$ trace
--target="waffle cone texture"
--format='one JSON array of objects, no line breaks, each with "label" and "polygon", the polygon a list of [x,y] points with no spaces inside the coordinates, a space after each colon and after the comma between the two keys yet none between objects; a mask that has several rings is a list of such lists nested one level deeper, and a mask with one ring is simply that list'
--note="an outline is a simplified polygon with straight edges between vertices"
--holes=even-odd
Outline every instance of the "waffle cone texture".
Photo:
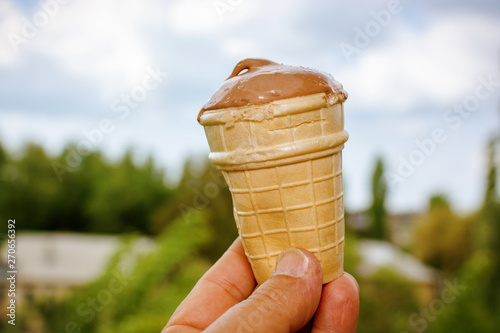
[{"label": "waffle cone texture", "polygon": [[279,253],[285,249],[293,247],[306,249],[314,254],[321,264],[324,284],[339,277],[343,272],[344,234],[344,217],[342,171],[342,149],[349,136],[344,129],[343,106],[342,101],[336,94],[320,93],[276,101],[266,104],[206,111],[200,118],[200,122],[204,127],[211,152],[209,158],[223,173],[232,195],[234,216],[244,248],[258,284],[267,280],[274,270]]}]

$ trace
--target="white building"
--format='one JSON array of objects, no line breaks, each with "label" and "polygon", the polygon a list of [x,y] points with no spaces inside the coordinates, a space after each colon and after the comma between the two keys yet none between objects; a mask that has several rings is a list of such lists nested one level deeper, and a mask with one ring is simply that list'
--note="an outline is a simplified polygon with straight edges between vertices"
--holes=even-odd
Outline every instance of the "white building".
[{"label": "white building", "polygon": [[[47,295],[55,296],[60,295],[77,286],[93,281],[103,273],[109,260],[121,247],[123,243],[119,236],[96,235],[56,232],[16,232],[16,301],[21,302],[28,295],[36,297]],[[155,247],[155,243],[150,239],[143,237],[136,240],[131,249],[129,258],[133,261],[137,254],[152,251]],[[7,268],[7,245],[5,241],[1,247],[0,274],[6,274]],[[0,283],[1,294],[0,299],[0,304],[5,304],[7,300],[7,282],[6,277],[2,276]]]},{"label": "white building", "polygon": [[404,252],[394,245],[388,242],[372,240],[359,240],[357,246],[357,251],[360,258],[360,262],[357,268],[357,272],[360,276],[368,278],[382,268],[386,268],[391,270],[410,281],[414,282],[419,287],[423,300],[432,299],[437,291],[436,286],[439,279],[438,273],[433,269],[427,266],[410,254]]}]

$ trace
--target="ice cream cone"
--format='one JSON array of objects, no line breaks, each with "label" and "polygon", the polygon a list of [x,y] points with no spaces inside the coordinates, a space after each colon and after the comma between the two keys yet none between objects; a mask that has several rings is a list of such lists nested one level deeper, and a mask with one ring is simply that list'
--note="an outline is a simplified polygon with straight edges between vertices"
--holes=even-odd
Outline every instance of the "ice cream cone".
[{"label": "ice cream cone", "polygon": [[323,273],[323,283],[331,282],[343,273],[344,221],[342,171],[342,149],[348,135],[343,126],[343,103],[346,94],[323,92],[309,95],[278,100],[263,104],[234,107],[204,111],[199,120],[204,127],[211,151],[209,158],[223,173],[232,195],[235,219],[246,254],[258,283],[263,283],[274,271],[277,257],[281,251],[290,247],[304,248],[313,253],[320,262]]}]

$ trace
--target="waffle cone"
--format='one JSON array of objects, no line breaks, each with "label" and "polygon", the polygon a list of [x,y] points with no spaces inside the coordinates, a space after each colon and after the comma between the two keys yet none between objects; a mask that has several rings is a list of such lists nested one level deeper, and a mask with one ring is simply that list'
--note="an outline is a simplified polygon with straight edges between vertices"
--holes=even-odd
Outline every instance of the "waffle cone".
[{"label": "waffle cone", "polygon": [[246,254],[258,283],[263,283],[274,271],[277,256],[285,249],[293,247],[306,249],[314,254],[321,264],[324,284],[340,276],[343,271],[344,225],[342,170],[342,148],[348,136],[343,127],[343,106],[337,95],[321,93],[312,95],[276,101],[267,104],[207,111],[201,116],[200,123],[204,126],[211,151],[209,158],[223,173],[232,195],[236,223]]}]

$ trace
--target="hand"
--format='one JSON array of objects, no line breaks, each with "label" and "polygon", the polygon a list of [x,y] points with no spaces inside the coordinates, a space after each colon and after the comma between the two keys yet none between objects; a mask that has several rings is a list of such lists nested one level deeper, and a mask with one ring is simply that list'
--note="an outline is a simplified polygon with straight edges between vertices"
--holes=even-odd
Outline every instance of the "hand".
[{"label": "hand", "polygon": [[322,275],[320,266],[316,258],[307,250],[290,249],[283,251],[278,258],[277,268],[271,277],[257,289],[251,268],[245,256],[239,237],[212,268],[200,279],[191,292],[174,313],[161,333],[221,332],[270,333],[286,332],[341,333],[355,333],[359,309],[359,288],[355,279],[346,272],[338,279],[322,286]]}]

